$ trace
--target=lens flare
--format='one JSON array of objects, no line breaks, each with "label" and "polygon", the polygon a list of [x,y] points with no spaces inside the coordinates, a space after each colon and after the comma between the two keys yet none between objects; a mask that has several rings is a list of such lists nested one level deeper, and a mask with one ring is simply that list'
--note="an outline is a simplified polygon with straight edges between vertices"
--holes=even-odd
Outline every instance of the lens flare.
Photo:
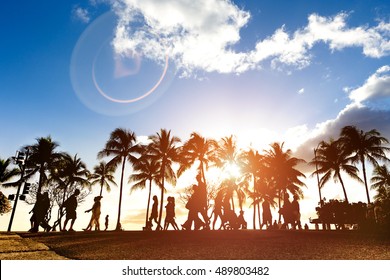
[{"label": "lens flare", "polygon": [[[162,73],[159,79],[153,87],[148,91],[142,95],[138,97],[130,99],[120,99],[114,98],[110,96],[103,91],[99,85],[96,80],[95,69],[95,63],[93,63],[92,70],[92,78],[95,86],[99,93],[104,97],[109,100],[113,102],[122,103],[131,103],[139,101],[143,99],[148,96],[156,90],[163,80],[167,72],[169,63],[168,62],[168,55],[166,55],[165,61],[165,65]],[[116,72],[116,76],[122,77],[125,76],[131,75],[134,73],[122,73],[127,71],[125,70],[118,70],[118,68],[116,68],[120,73]],[[122,67],[120,59],[119,61],[116,67]]]},{"label": "lens flare", "polygon": [[120,55],[115,52],[112,44],[117,20],[116,16],[113,12],[109,12],[99,17],[90,24],[82,34],[78,40],[73,50],[70,66],[70,77],[74,91],[83,104],[90,109],[101,114],[110,115],[124,115],[136,112],[145,109],[156,101],[164,94],[171,84],[175,76],[175,69],[169,62],[169,55],[167,54],[158,61],[149,58],[144,56],[140,53],[130,52]]}]

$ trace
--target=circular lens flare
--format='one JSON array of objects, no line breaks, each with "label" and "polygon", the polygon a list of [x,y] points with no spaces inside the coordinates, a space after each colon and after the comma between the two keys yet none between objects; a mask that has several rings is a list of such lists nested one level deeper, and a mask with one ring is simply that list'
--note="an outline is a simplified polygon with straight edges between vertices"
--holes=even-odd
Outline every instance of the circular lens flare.
[{"label": "circular lens flare", "polygon": [[168,53],[158,61],[129,51],[123,54],[117,54],[114,49],[112,43],[115,37],[114,33],[117,22],[117,16],[112,12],[108,12],[95,19],[86,29],[79,38],[73,50],[70,66],[70,77],[74,91],[81,102],[90,109],[101,114],[115,116],[130,114],[145,109],[159,99],[167,90],[175,78],[175,70],[169,62]]},{"label": "circular lens flare", "polygon": [[[120,99],[114,98],[106,94],[101,88],[96,80],[95,67],[95,60],[92,67],[92,78],[95,86],[99,93],[104,97],[109,100],[113,102],[122,103],[131,103],[139,101],[148,96],[157,89],[160,84],[163,80],[167,72],[169,63],[168,62],[168,55],[166,55],[165,61],[165,65],[162,73],[159,79],[153,87],[148,91],[141,96],[131,99]],[[122,74],[118,74],[116,75],[123,76],[131,75],[133,73]]]}]

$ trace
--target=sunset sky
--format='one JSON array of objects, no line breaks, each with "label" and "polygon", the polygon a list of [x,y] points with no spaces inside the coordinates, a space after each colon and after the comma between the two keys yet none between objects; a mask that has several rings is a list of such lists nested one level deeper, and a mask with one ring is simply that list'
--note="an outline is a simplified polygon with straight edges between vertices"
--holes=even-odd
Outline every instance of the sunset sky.
[{"label": "sunset sky", "polygon": [[[9,158],[22,146],[34,143],[36,138],[50,136],[61,145],[59,150],[79,155],[91,170],[98,162],[96,155],[104,146],[111,131],[118,127],[130,129],[138,136],[153,135],[162,128],[169,129],[185,142],[194,130],[204,136],[216,139],[234,134],[241,148],[253,147],[261,151],[273,142],[286,142],[284,146],[298,152],[294,155],[309,161],[313,156],[313,149],[322,140],[337,137],[341,127],[353,124],[366,131],[375,128],[390,140],[390,10],[387,1],[317,1],[131,0],[45,1],[5,1],[0,8],[0,107],[2,115],[0,139],[0,158]],[[129,194],[130,185],[124,186],[123,224],[125,229],[140,229],[146,203],[146,191]],[[314,209],[318,201],[317,181],[308,174],[303,207],[303,224],[316,215]],[[109,213],[111,218],[110,225],[115,226],[118,192],[115,188],[102,199],[102,218]],[[19,203],[14,230],[27,230],[30,206]],[[365,201],[364,185],[348,180],[347,191],[351,201]],[[91,195],[80,209],[75,228],[80,229],[87,225],[90,215],[82,213],[94,203]],[[178,196],[179,190],[195,181],[190,174],[185,174],[176,187],[168,187],[168,195]],[[323,190],[326,198],[342,198],[341,187],[330,182]],[[0,216],[0,230],[7,230],[9,215]],[[177,212],[186,214],[181,203],[177,202]],[[186,219],[179,215],[178,220],[182,224]]]}]

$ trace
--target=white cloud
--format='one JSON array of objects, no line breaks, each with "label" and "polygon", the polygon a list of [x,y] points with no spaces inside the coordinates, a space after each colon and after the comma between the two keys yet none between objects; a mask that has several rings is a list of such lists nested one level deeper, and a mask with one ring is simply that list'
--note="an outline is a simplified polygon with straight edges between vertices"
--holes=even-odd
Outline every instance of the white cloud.
[{"label": "white cloud", "polygon": [[86,9],[76,6],[72,11],[74,17],[78,20],[82,21],[84,23],[89,23],[91,19],[91,18],[87,9]]},{"label": "white cloud", "polygon": [[358,88],[345,90],[349,95],[351,101],[344,109],[340,111],[336,118],[325,121],[317,124],[314,129],[306,131],[306,135],[299,134],[303,140],[298,150],[299,156],[308,159],[312,158],[312,151],[321,140],[329,140],[329,138],[338,138],[341,128],[348,125],[354,125],[365,131],[376,129],[385,137],[390,139],[390,66],[387,65],[380,68],[373,74]]},{"label": "white cloud", "polygon": [[[227,73],[244,71],[249,67],[245,61],[246,54],[235,52],[230,48],[240,40],[239,30],[246,25],[249,19],[249,13],[241,10],[229,1],[211,0],[191,0],[171,1],[163,0],[159,1],[147,0],[124,0],[116,2],[115,10],[120,18],[116,30],[116,34],[113,44],[116,51],[122,54],[137,52],[156,60],[163,60],[167,52],[174,59],[178,68],[185,74],[199,69],[209,72],[215,71]],[[144,24],[141,28],[133,29],[133,23],[141,20]]]},{"label": "white cloud", "polygon": [[390,45],[388,40],[390,24],[381,22],[375,27],[369,28],[365,26],[350,28],[346,25],[347,14],[341,13],[333,17],[323,17],[314,13],[308,17],[308,25],[305,27],[296,31],[291,35],[285,31],[285,27],[280,28],[271,36],[264,40],[257,43],[256,50],[251,53],[253,62],[260,62],[268,59],[272,59],[272,65],[282,64],[295,66],[301,68],[310,64],[311,58],[309,51],[314,45],[322,42],[328,44],[331,51],[340,50],[349,47],[362,47],[364,55],[371,57],[381,57],[390,54]]},{"label": "white cloud", "polygon": [[209,72],[232,73],[241,73],[253,68],[261,68],[261,64],[269,60],[272,67],[277,68],[281,65],[287,65],[302,68],[308,66],[311,62],[312,56],[310,52],[314,45],[321,43],[327,44],[332,52],[349,47],[359,47],[363,49],[363,55],[370,57],[381,57],[390,54],[390,44],[388,39],[390,34],[390,23],[380,22],[374,27],[363,26],[349,27],[346,22],[348,16],[344,12],[331,17],[325,17],[315,14],[308,15],[308,25],[293,32],[288,32],[284,26],[278,29],[270,36],[257,42],[252,51],[246,52],[238,52],[233,48],[240,43],[240,30],[246,27],[250,19],[250,13],[239,8],[231,0],[118,0],[113,2],[113,7],[119,18],[113,43],[116,52],[123,55],[127,55],[136,52],[162,63],[167,53],[175,63],[182,75],[190,75],[199,70]]},{"label": "white cloud", "polygon": [[372,75],[368,78],[364,85],[360,87],[350,91],[349,97],[353,102],[357,104],[361,104],[369,101],[371,107],[375,105],[379,105],[377,101],[383,102],[383,97],[390,98],[390,66],[387,65],[380,68]]},{"label": "white cloud", "polygon": [[304,94],[305,90],[306,89],[302,88],[298,91],[298,95],[299,93],[300,95]]}]

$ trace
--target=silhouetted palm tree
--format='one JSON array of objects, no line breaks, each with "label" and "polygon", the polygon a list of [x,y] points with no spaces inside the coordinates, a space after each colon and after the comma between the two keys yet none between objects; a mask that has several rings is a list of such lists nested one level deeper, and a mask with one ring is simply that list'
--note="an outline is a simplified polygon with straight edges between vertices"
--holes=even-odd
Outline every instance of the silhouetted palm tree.
[{"label": "silhouetted palm tree", "polygon": [[140,157],[139,162],[136,162],[133,166],[134,171],[140,173],[133,173],[129,178],[129,182],[135,182],[135,184],[131,187],[131,191],[142,189],[146,188],[146,183],[149,182],[148,198],[147,203],[147,208],[145,222],[145,228],[147,225],[149,214],[150,204],[152,184],[154,181],[158,185],[160,185],[160,178],[159,180],[161,163],[158,161],[154,160],[146,154]]},{"label": "silhouetted palm tree", "polygon": [[371,181],[372,183],[371,188],[376,190],[378,192],[377,196],[379,197],[385,193],[389,192],[390,190],[390,172],[387,167],[386,165],[377,165],[374,169],[372,179],[371,177]]},{"label": "silhouetted palm tree", "polygon": [[15,176],[20,174],[20,170],[17,168],[10,168],[11,160],[12,159],[1,159],[0,157],[0,184],[8,181]]},{"label": "silhouetted palm tree", "polygon": [[199,162],[198,170],[202,177],[203,182],[206,184],[205,172],[208,168],[211,163],[217,160],[216,154],[216,150],[218,146],[217,142],[211,139],[207,139],[203,137],[197,133],[193,132],[189,140],[184,143],[180,150],[180,157],[181,155],[180,163],[180,167],[178,171],[178,176],[181,176],[183,173],[197,162]]},{"label": "silhouetted palm tree", "polygon": [[322,141],[319,146],[316,152],[316,156],[311,162],[311,164],[315,165],[317,164],[318,169],[312,173],[312,177],[315,174],[323,174],[320,180],[320,185],[321,189],[333,176],[335,182],[339,181],[342,187],[346,203],[349,203],[344,183],[341,176],[342,171],[346,173],[353,178],[359,181],[362,181],[358,176],[358,170],[354,165],[349,164],[350,158],[348,157],[349,153],[343,149],[342,143],[339,141],[330,140],[329,142]]},{"label": "silhouetted palm tree", "polygon": [[[219,143],[216,152],[216,166],[220,168],[223,171],[228,171],[226,170],[233,166],[238,166],[238,162],[239,150],[238,150],[235,138],[232,136],[222,138]],[[224,191],[226,191],[226,195],[231,197],[233,212],[235,207],[234,202],[233,195],[235,191],[239,202],[240,210],[242,210],[242,204],[245,197],[243,187],[244,186],[236,183],[237,179],[234,174],[230,174],[229,173],[230,177],[222,183]]]},{"label": "silhouetted palm tree", "polygon": [[43,185],[47,180],[47,176],[46,172],[51,169],[53,163],[62,156],[62,153],[56,152],[55,149],[60,146],[58,143],[52,140],[50,136],[46,137],[36,138],[37,143],[33,145],[25,147],[29,149],[30,153],[27,164],[29,166],[35,166],[34,173],[39,171],[39,177],[38,188],[37,192],[40,193]]},{"label": "silhouetted palm tree", "polygon": [[[252,149],[242,152],[239,156],[239,164],[242,175],[242,182],[245,187],[247,195],[253,200],[252,206],[253,204],[253,229],[256,229],[256,213],[258,213],[257,208],[260,202],[259,197],[257,184],[258,184],[261,171],[263,167],[263,162],[262,164],[263,156],[256,151]],[[252,184],[252,188],[248,187],[251,182]]]},{"label": "silhouetted palm tree", "polygon": [[103,192],[103,190],[104,186],[109,193],[111,189],[110,184],[117,186],[117,185],[114,179],[114,174],[116,167],[113,165],[108,165],[105,161],[101,161],[99,164],[94,167],[94,173],[91,174],[89,179],[93,181],[90,182],[91,186],[97,184],[100,186],[100,196],[102,196]]},{"label": "silhouetted palm tree", "polygon": [[360,162],[362,165],[362,169],[366,191],[367,200],[370,204],[370,197],[368,187],[366,171],[366,160],[370,161],[374,166],[378,165],[377,160],[390,161],[386,156],[386,152],[390,152],[390,148],[384,146],[384,144],[389,144],[388,140],[384,137],[382,137],[378,131],[374,129],[367,132],[361,130],[354,126],[345,126],[341,131],[340,140],[343,146],[347,153],[352,154],[350,158],[351,162],[354,163]]},{"label": "silhouetted palm tree", "polygon": [[175,186],[177,180],[176,175],[172,168],[174,162],[179,162],[180,160],[179,151],[177,146],[180,141],[179,137],[171,136],[171,130],[160,129],[162,130],[154,135],[150,136],[151,142],[148,146],[148,153],[155,161],[159,162],[160,166],[160,182],[161,192],[160,209],[157,229],[160,229],[161,223],[162,214],[164,198],[165,185],[165,181]]},{"label": "silhouetted palm tree", "polygon": [[[299,164],[306,162],[303,160],[292,156],[292,151],[288,148],[285,152],[283,149],[284,143],[281,144],[277,143],[273,143],[270,148],[266,153],[264,158],[264,162],[267,169],[269,179],[270,178],[274,181],[274,185],[278,192],[278,198],[279,210],[281,207],[281,200],[285,198],[287,191],[293,195],[297,195],[302,198],[303,193],[301,189],[305,184],[298,178],[302,177],[305,178],[305,175],[296,168]],[[280,214],[279,219],[280,221]]]},{"label": "silhouetted palm tree", "polygon": [[126,162],[134,163],[138,160],[135,155],[140,153],[140,147],[136,143],[136,136],[134,132],[121,128],[116,128],[110,135],[110,137],[106,144],[104,149],[98,153],[98,157],[101,158],[105,156],[114,156],[107,164],[117,167],[121,164],[121,171],[120,190],[118,208],[118,217],[117,221],[116,230],[120,230],[121,228],[120,218],[121,214],[122,195],[123,189],[123,180]]},{"label": "silhouetted palm tree", "polygon": [[[67,153],[62,153],[60,157],[58,157],[51,163],[48,177],[47,182],[50,187],[50,183],[57,185],[55,192],[56,194],[57,202],[59,206],[63,205],[65,201],[73,192],[77,187],[91,187],[88,179],[89,175],[89,172],[84,162],[76,155],[72,156]],[[54,228],[58,225],[60,226],[60,230],[62,225],[61,220],[64,214],[63,209],[59,208],[57,215],[57,220],[54,226]]]}]

